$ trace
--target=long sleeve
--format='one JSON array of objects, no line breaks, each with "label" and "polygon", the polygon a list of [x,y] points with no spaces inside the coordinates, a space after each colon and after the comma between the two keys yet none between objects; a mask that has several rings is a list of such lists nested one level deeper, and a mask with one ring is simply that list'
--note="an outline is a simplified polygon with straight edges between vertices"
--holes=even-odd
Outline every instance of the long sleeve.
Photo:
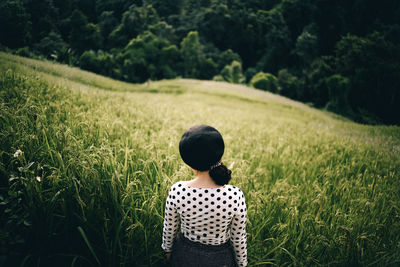
[{"label": "long sleeve", "polygon": [[163,231],[162,246],[161,246],[165,252],[171,252],[172,250],[173,242],[178,230],[179,219],[179,215],[176,209],[175,199],[175,195],[173,193],[172,187],[167,198],[166,202],[164,218]]},{"label": "long sleeve", "polygon": [[237,263],[241,267],[246,266],[248,262],[247,259],[247,251],[246,228],[246,224],[247,210],[246,205],[245,198],[242,192],[240,191],[237,202],[237,209],[234,215],[231,225],[231,240],[236,256]]}]

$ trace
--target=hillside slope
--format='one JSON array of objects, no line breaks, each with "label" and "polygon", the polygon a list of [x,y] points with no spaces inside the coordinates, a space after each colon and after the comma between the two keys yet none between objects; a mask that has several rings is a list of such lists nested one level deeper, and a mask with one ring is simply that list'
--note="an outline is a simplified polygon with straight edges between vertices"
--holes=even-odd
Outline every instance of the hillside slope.
[{"label": "hillside slope", "polygon": [[207,81],[181,79],[135,84],[124,83],[65,66],[0,53],[1,135],[1,190],[2,212],[0,232],[4,249],[1,253],[0,264],[10,265],[21,264],[44,266],[51,264],[59,266],[161,266],[166,264],[160,245],[161,239],[164,201],[170,186],[176,181],[191,179],[190,170],[180,161],[177,145],[183,131],[192,125],[203,123],[215,126],[224,136],[226,148],[223,160],[228,166],[233,164],[233,183],[244,190],[248,207],[248,246],[250,266],[277,265],[386,265],[400,262],[400,128],[393,126],[364,126],[282,97],[243,86]]}]

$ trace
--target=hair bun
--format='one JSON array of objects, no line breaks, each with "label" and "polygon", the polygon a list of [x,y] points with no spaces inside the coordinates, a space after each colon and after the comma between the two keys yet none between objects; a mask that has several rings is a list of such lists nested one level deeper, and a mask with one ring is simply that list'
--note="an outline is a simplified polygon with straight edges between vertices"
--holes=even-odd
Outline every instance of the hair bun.
[{"label": "hair bun", "polygon": [[209,171],[210,176],[217,185],[223,185],[228,184],[231,178],[231,170],[228,169],[222,162],[218,162],[218,163],[212,166]]}]

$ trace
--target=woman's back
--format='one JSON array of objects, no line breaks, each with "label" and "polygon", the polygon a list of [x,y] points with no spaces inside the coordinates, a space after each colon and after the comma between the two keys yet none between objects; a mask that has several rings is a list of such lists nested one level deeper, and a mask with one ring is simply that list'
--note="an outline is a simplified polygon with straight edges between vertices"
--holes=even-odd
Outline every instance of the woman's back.
[{"label": "woman's back", "polygon": [[238,262],[243,264],[246,259],[246,234],[245,230],[246,216],[246,205],[243,193],[239,188],[231,185],[226,185],[216,188],[197,188],[188,186],[186,182],[181,181],[172,186],[167,199],[165,213],[163,241],[163,248],[168,250],[173,243],[174,236],[178,228],[178,222],[181,221],[181,232],[185,238],[195,242],[210,245],[219,245],[231,240]]}]

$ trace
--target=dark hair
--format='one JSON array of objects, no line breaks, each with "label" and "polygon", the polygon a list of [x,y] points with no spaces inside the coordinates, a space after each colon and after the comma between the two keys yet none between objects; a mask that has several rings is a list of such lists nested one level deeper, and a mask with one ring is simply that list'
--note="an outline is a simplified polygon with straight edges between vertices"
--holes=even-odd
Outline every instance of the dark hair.
[{"label": "dark hair", "polygon": [[195,170],[204,171],[210,170],[212,166],[220,161],[224,153],[224,142],[222,137],[220,133],[214,128],[210,126],[206,125],[195,125],[188,130],[183,134],[179,144],[179,150],[181,157],[184,162]]},{"label": "dark hair", "polygon": [[210,171],[209,169],[209,174],[210,176],[217,185],[224,185],[228,183],[230,181],[231,177],[231,170],[229,170],[221,161],[221,163],[214,167],[211,167]]}]

